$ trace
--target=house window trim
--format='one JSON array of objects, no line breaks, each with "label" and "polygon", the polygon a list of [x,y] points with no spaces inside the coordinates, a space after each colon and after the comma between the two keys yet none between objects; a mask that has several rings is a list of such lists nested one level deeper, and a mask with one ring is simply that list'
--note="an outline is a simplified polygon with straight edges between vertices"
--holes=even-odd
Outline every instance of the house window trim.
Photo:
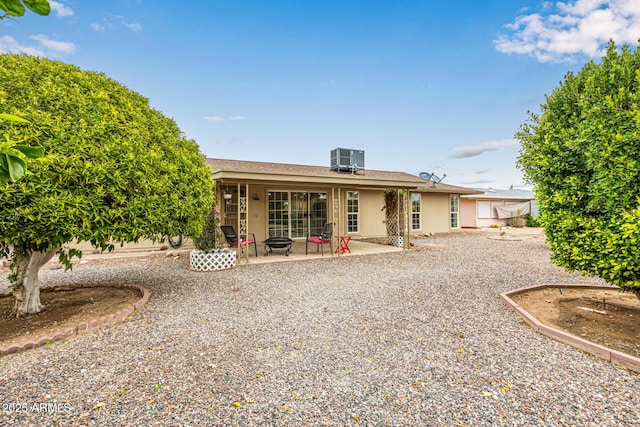
[{"label": "house window trim", "polygon": [[[360,214],[359,191],[346,191],[346,224],[347,234],[350,235],[360,234]],[[349,212],[351,207],[349,202],[350,200],[350,194],[353,194],[357,195],[355,199],[357,203],[357,211],[353,212]],[[351,228],[350,218],[355,216],[356,231],[351,231],[350,226]]]},{"label": "house window trim", "polygon": [[[411,193],[411,231],[422,231],[422,193]],[[414,209],[414,203],[413,196],[417,196],[418,207],[418,211],[414,213],[413,207]],[[414,215],[417,215],[418,221],[418,228],[414,228]]]},{"label": "house window trim", "polygon": [[[457,230],[461,228],[460,223],[460,196],[457,194],[450,194],[450,219],[449,226],[451,230]],[[454,197],[457,201],[457,211],[453,211],[453,203]],[[456,226],[452,225],[454,217],[455,214],[456,222]]]}]

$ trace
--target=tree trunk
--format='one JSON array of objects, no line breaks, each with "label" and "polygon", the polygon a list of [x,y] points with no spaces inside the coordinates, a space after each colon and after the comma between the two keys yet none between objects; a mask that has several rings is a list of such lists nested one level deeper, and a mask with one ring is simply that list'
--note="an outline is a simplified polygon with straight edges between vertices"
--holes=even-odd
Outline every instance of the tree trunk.
[{"label": "tree trunk", "polygon": [[37,313],[43,310],[44,306],[40,303],[40,283],[38,275],[40,268],[46,263],[55,255],[59,248],[54,248],[47,251],[33,251],[29,250],[26,254],[15,254],[12,264],[13,273],[10,277],[11,283],[10,289],[12,289],[14,300],[13,314],[17,317],[25,316]]}]

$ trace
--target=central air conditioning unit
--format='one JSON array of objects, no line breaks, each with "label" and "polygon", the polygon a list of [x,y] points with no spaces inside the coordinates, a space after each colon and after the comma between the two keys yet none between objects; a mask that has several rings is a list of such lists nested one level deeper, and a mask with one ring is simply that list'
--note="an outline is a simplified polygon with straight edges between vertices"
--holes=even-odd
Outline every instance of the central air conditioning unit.
[{"label": "central air conditioning unit", "polygon": [[353,174],[365,168],[364,159],[364,150],[358,150],[341,148],[337,148],[331,151],[331,170],[340,171],[347,171]]}]

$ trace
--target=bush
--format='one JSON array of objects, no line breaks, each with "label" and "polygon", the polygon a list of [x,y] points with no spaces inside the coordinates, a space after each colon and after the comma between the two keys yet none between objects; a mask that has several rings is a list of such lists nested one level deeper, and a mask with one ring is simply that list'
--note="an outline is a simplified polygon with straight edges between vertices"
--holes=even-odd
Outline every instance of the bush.
[{"label": "bush", "polygon": [[201,235],[193,238],[193,242],[196,248],[197,249],[204,252],[209,252],[221,247],[223,238],[219,228],[219,218],[214,207],[206,217]]},{"label": "bush", "polygon": [[521,217],[516,217],[508,219],[507,224],[508,225],[512,227],[521,228],[525,226],[527,221],[525,217],[519,216]]},{"label": "bush", "polygon": [[540,227],[540,225],[539,221],[535,218],[534,218],[529,214],[528,213],[526,220],[526,226],[529,227]]},{"label": "bush", "polygon": [[640,123],[638,112],[640,101],[640,50],[633,52],[625,45],[619,51],[611,41],[601,63],[588,62],[577,74],[568,73],[562,83],[547,97],[540,114],[530,114],[529,123],[522,125],[515,137],[522,142],[518,165],[523,171],[527,180],[533,184],[540,209],[540,217],[554,262],[562,267],[601,277],[625,291],[633,292],[640,297],[640,162],[638,146]]}]

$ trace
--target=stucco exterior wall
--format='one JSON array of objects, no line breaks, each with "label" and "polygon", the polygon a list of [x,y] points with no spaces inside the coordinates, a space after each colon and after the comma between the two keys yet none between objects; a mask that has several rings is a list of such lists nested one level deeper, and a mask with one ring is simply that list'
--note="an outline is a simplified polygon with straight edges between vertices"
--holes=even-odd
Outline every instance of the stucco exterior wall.
[{"label": "stucco exterior wall", "polygon": [[[385,213],[383,209],[384,205],[384,196],[382,190],[358,190],[360,194],[360,217],[361,233],[353,237],[381,237],[386,235]],[[346,221],[346,212],[344,216],[344,221]]]},{"label": "stucco exterior wall", "polygon": [[474,228],[478,227],[477,210],[477,206],[476,201],[464,198],[460,198],[460,209],[461,227],[466,228]]},{"label": "stucco exterior wall", "polygon": [[443,193],[422,193],[422,233],[441,233],[450,231],[450,195]]},{"label": "stucco exterior wall", "polygon": [[[506,226],[509,219],[500,219],[495,215],[494,206],[509,204],[515,204],[528,201],[527,199],[508,199],[510,200],[491,198],[461,198],[460,203],[462,227],[477,228],[486,228],[496,224],[500,226]],[[479,202],[492,204],[491,215],[496,217],[489,218],[485,217],[479,218],[481,211],[478,206]]]}]

